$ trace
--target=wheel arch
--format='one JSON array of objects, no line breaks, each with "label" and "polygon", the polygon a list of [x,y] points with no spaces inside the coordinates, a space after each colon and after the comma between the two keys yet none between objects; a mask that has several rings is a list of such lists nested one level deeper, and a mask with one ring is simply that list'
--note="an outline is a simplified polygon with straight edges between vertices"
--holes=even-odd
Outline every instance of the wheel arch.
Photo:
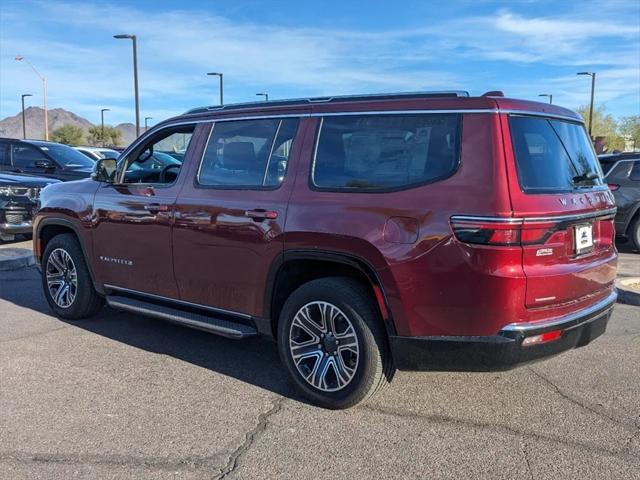
[{"label": "wheel arch", "polygon": [[303,284],[315,279],[332,276],[343,276],[355,278],[367,285],[375,299],[388,335],[395,335],[395,327],[383,285],[376,271],[369,262],[355,255],[335,251],[295,249],[286,251],[274,260],[270,268],[264,300],[263,323],[258,325],[260,332],[276,338],[279,316],[285,301],[294,290]]},{"label": "wheel arch", "polygon": [[34,236],[34,253],[37,265],[41,268],[42,259],[48,243],[55,237],[59,235],[71,233],[76,237],[83,253],[87,267],[93,283],[97,290],[101,292],[96,282],[90,255],[85,242],[84,236],[80,233],[80,229],[76,224],[69,220],[60,218],[45,218],[38,223]]}]

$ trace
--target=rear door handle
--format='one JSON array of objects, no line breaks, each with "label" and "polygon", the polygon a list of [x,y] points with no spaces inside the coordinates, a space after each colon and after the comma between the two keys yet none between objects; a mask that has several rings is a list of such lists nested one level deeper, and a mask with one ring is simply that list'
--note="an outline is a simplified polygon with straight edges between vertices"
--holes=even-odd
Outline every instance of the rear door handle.
[{"label": "rear door handle", "polygon": [[267,219],[278,219],[278,211],[271,211],[263,209],[254,209],[252,210],[246,210],[244,215],[250,218],[261,221]]},{"label": "rear door handle", "polygon": [[153,213],[165,212],[169,210],[169,205],[163,204],[153,203],[152,203],[145,205],[145,207],[144,207],[148,212]]}]

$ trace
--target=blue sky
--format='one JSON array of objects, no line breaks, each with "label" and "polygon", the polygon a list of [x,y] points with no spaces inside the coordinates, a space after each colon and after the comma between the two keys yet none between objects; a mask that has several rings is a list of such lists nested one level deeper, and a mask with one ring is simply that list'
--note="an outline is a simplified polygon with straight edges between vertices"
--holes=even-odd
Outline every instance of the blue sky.
[{"label": "blue sky", "polygon": [[475,95],[498,88],[511,97],[538,99],[538,93],[553,93],[555,103],[572,108],[589,101],[589,78],[574,75],[581,70],[597,71],[596,104],[604,104],[615,117],[640,113],[640,1],[468,1],[372,0],[305,2],[301,1],[185,0],[152,0],[97,2],[2,0],[0,5],[0,119],[20,112],[19,94],[34,93],[28,104],[42,104],[40,81],[25,63],[13,60],[16,55],[25,55],[49,80],[49,108],[63,107],[98,123],[101,108],[110,108],[106,118],[111,124],[134,120],[130,41],[112,39],[114,33],[138,34],[141,102],[141,117],[152,116],[152,123],[194,107],[218,103],[216,79],[204,76],[207,71],[225,72],[225,102],[255,101],[255,92],[267,91],[272,99],[321,95],[402,91],[464,89]]}]

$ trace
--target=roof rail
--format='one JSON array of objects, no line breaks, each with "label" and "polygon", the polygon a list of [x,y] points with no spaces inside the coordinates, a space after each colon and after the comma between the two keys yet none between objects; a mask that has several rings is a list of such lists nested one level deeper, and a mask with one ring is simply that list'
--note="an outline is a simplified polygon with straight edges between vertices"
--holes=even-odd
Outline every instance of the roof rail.
[{"label": "roof rail", "polygon": [[271,106],[290,106],[311,104],[349,102],[373,100],[385,100],[404,99],[469,97],[469,92],[460,90],[454,90],[450,91],[435,91],[413,92],[388,93],[374,94],[350,95],[319,97],[277,100],[273,100],[267,102],[259,101],[214,106],[200,107],[188,110],[185,114],[205,113],[212,111],[223,111],[244,108]]}]

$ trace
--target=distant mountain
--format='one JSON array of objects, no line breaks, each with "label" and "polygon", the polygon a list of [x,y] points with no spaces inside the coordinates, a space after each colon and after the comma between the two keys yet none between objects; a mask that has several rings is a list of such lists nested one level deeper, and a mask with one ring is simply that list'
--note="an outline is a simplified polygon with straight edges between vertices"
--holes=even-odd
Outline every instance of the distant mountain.
[{"label": "distant mountain", "polygon": [[[61,108],[48,110],[49,134],[63,125],[69,124],[77,126],[86,131],[94,125],[85,118],[79,116],[74,113]],[[44,139],[44,112],[42,108],[38,107],[29,107],[25,109],[26,129],[27,138],[32,139]],[[23,138],[22,125],[22,113],[17,114],[17,115],[0,120],[0,137],[11,138]],[[128,123],[123,123],[114,127],[122,132],[121,146],[127,146],[136,138],[135,131],[135,125]]]}]

